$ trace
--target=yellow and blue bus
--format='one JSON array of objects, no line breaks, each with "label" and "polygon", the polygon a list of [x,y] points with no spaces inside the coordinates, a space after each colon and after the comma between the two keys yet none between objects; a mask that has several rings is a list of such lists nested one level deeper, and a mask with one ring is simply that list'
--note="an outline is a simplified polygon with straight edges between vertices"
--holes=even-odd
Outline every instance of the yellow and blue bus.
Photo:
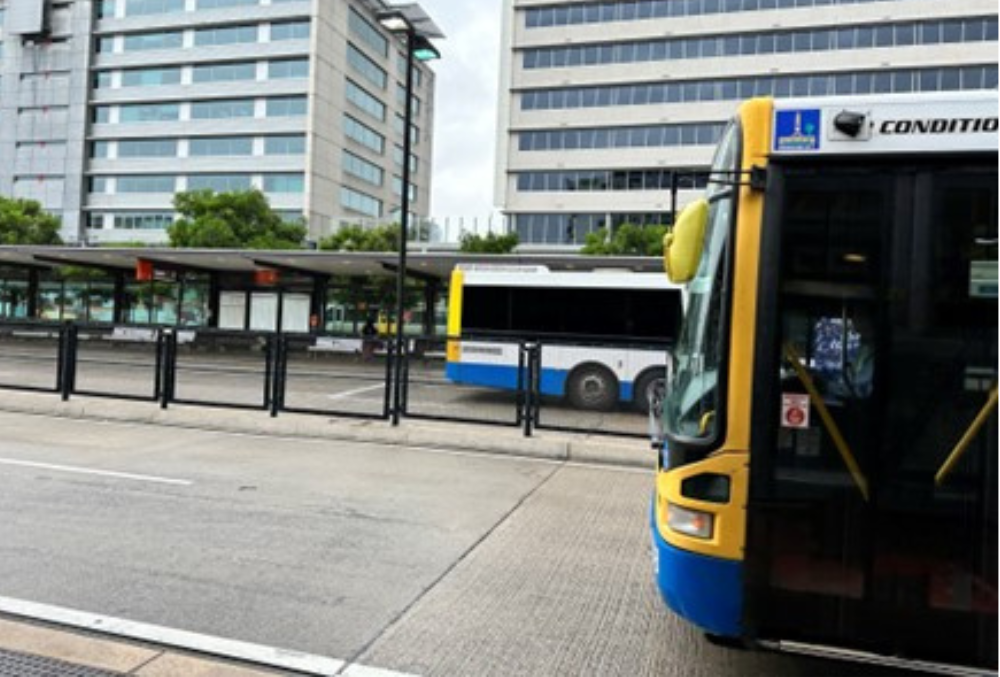
[{"label": "yellow and blue bus", "polygon": [[857,658],[933,670],[997,669],[997,339],[998,101],[995,92],[787,100],[756,99],[745,103],[720,140],[705,197],[685,209],[665,243],[665,263],[671,280],[688,283],[689,302],[671,367],[651,515],[655,577],[666,604],[711,637],[768,648]]},{"label": "yellow and blue bus", "polygon": [[655,389],[663,384],[669,342],[673,341],[682,313],[682,288],[669,282],[662,274],[633,272],[628,270],[550,271],[546,266],[470,264],[457,266],[450,283],[446,377],[454,383],[512,390],[519,386],[519,342],[528,340],[542,343],[539,389],[541,395],[566,398],[576,409],[607,410],[620,403],[630,404],[646,414]]}]

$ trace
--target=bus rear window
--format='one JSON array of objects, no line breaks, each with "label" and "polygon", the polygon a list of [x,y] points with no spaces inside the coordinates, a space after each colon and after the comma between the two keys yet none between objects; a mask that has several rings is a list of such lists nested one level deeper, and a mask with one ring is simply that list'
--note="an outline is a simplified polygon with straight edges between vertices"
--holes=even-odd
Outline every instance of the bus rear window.
[{"label": "bus rear window", "polygon": [[528,337],[539,335],[565,335],[625,339],[672,340],[675,336],[681,313],[680,293],[676,291],[563,288],[493,287],[465,287],[463,298],[463,334],[499,332]]}]

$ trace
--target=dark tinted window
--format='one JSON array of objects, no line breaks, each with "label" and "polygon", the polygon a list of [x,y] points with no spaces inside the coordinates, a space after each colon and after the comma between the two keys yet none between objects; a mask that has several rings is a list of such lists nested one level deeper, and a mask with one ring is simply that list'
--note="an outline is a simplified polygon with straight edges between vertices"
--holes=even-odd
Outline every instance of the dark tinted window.
[{"label": "dark tinted window", "polygon": [[465,287],[463,302],[463,335],[481,332],[507,332],[518,335],[563,334],[578,336],[635,338],[669,340],[674,339],[681,312],[680,293],[675,291],[539,288]]}]

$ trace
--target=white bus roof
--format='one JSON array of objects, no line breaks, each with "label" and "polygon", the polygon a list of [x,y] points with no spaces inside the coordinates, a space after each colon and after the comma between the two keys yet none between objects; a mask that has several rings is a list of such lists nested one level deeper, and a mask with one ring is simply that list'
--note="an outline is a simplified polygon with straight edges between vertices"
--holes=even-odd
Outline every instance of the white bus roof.
[{"label": "white bus roof", "polygon": [[500,267],[493,269],[482,267],[468,267],[459,265],[464,274],[464,285],[469,286],[604,289],[682,290],[684,286],[671,283],[665,273],[643,273],[615,270],[597,270],[581,272],[553,272],[542,267],[514,266],[510,268]]},{"label": "white bus roof", "polygon": [[998,152],[998,96],[996,91],[979,91],[788,99],[775,100],[771,152],[775,157],[860,155],[877,154],[971,152]]}]

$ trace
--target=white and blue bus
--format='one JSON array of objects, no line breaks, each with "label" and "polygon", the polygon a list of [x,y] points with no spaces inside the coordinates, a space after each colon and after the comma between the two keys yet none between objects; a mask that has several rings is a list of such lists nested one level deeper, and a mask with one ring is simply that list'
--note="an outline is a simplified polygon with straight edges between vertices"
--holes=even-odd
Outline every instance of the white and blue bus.
[{"label": "white and blue bus", "polygon": [[519,340],[539,341],[542,346],[539,388],[541,395],[565,398],[578,409],[607,410],[620,403],[629,404],[646,413],[655,388],[663,382],[670,340],[675,334],[682,316],[682,287],[669,283],[663,274],[610,270],[579,272],[551,272],[546,266],[492,265],[459,265],[452,274],[449,299],[446,378],[455,383],[513,390],[519,386]]}]

